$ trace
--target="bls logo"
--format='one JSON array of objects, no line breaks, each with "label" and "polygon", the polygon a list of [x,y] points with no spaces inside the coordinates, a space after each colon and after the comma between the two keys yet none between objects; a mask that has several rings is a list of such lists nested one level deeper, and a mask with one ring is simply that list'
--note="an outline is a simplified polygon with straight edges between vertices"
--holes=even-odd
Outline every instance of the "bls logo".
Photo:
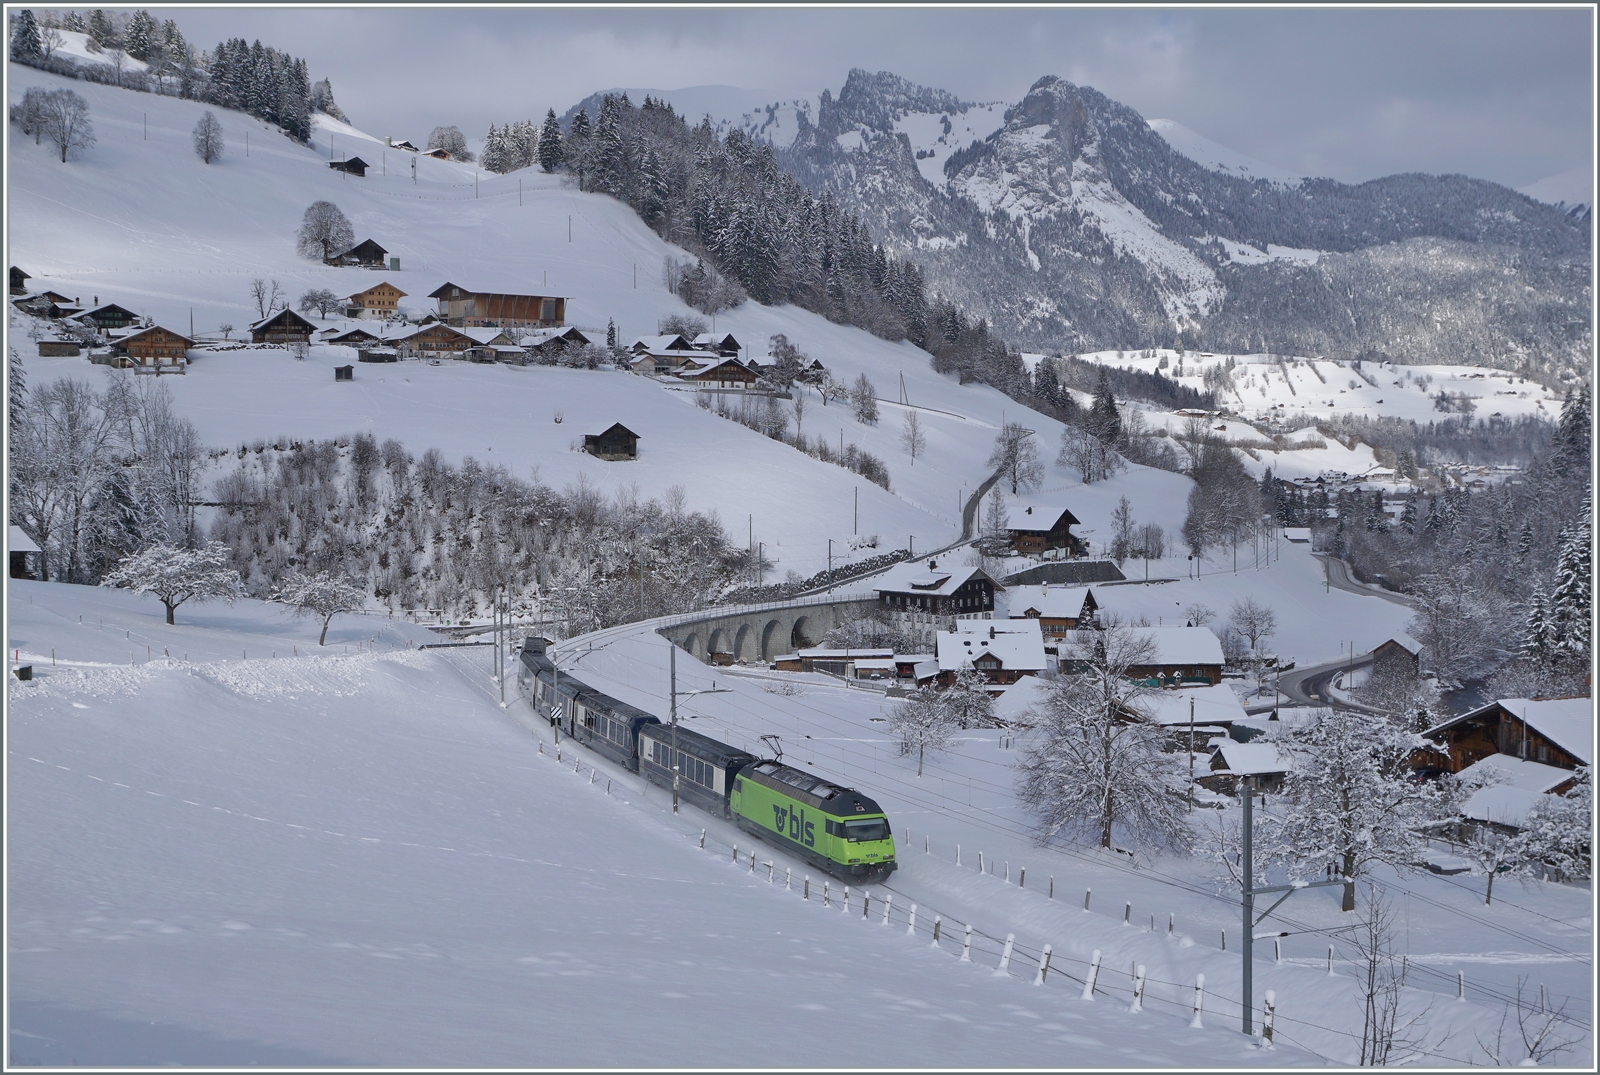
[{"label": "bls logo", "polygon": [[775,830],[780,834],[787,832],[788,837],[797,842],[802,842],[808,847],[814,847],[814,837],[815,823],[804,818],[803,810],[793,810],[774,804]]}]

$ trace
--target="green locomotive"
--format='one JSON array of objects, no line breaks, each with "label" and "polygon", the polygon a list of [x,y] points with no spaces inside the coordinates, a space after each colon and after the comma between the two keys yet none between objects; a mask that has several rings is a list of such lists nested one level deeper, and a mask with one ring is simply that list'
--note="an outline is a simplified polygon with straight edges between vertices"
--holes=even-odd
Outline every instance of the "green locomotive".
[{"label": "green locomotive", "polygon": [[764,761],[739,768],[728,803],[738,826],[840,878],[872,882],[885,880],[896,867],[894,842],[887,817],[875,802],[855,790],[837,786],[822,778],[774,761]]}]

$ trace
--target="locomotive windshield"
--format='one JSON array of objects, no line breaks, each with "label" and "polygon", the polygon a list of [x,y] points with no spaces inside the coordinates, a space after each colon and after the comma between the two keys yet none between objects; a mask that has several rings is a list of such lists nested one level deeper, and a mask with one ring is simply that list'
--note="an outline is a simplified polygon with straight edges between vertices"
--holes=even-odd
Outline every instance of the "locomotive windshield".
[{"label": "locomotive windshield", "polygon": [[887,818],[879,818],[845,820],[844,825],[848,842],[874,841],[888,839],[890,834]]}]

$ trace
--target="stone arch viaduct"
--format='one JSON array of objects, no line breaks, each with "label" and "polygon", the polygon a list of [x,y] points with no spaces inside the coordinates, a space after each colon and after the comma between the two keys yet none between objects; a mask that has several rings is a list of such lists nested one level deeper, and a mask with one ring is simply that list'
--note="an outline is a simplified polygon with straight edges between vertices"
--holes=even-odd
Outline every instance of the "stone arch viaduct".
[{"label": "stone arch viaduct", "polygon": [[803,647],[818,645],[826,631],[868,613],[876,604],[875,596],[869,595],[823,596],[752,606],[706,610],[677,617],[658,627],[657,631],[698,659],[708,662],[712,653],[729,653],[735,660],[766,661]]}]

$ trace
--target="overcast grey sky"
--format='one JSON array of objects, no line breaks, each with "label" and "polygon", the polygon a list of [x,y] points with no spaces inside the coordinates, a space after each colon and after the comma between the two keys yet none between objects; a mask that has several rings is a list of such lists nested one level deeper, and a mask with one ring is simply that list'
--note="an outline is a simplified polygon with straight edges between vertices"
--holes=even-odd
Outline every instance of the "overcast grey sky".
[{"label": "overcast grey sky", "polygon": [[955,9],[564,9],[514,8],[388,9],[364,7],[339,9],[158,9],[202,48],[230,35],[256,39],[307,58],[314,78],[331,77],[336,98],[355,124],[374,134],[424,139],[434,125],[454,123],[476,141],[492,123],[562,111],[591,92],[616,86],[679,87],[718,84],[770,91],[772,99],[839,89],[850,67],[890,71],[968,99],[1014,102],[1044,73],[1096,88],[1147,116],[1174,119],[1223,145],[1293,171],[1354,181],[1402,171],[1458,172],[1519,186],[1591,160],[1593,82],[1592,9],[1220,10]]}]

